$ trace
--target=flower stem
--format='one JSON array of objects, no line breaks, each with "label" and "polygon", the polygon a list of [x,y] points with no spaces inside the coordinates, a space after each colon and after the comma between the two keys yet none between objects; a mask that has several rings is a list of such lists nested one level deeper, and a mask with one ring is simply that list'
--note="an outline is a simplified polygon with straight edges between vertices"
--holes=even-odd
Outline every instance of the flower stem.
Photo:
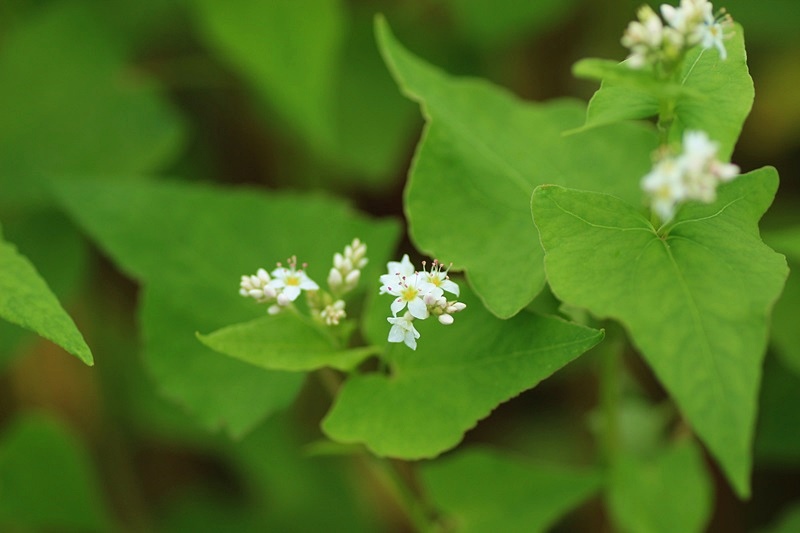
[{"label": "flower stem", "polygon": [[607,328],[606,340],[603,344],[604,348],[601,353],[599,392],[602,417],[602,442],[603,454],[606,464],[611,464],[621,449],[620,423],[619,419],[621,388],[620,378],[622,371],[622,355],[625,345],[625,334],[617,324],[609,324]]}]

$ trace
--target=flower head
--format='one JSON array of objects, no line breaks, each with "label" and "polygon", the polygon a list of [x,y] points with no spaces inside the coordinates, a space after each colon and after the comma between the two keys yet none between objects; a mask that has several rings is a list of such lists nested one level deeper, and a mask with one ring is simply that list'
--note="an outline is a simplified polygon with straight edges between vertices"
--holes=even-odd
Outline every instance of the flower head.
[{"label": "flower head", "polygon": [[416,340],[421,336],[413,324],[414,317],[408,312],[401,317],[388,317],[387,320],[392,326],[389,333],[388,341],[395,343],[404,342],[410,349],[415,350],[417,345]]},{"label": "flower head", "polygon": [[655,164],[653,170],[642,179],[642,188],[651,198],[651,207],[665,223],[671,220],[679,203],[688,200],[694,200],[710,203],[716,200],[716,189],[719,183],[729,181],[739,174],[739,166],[720,161],[717,157],[719,144],[710,140],[704,131],[685,131],[682,145],[682,153],[678,155],[665,155]]},{"label": "flower head", "polygon": [[419,273],[423,284],[423,289],[430,289],[437,288],[457,296],[459,295],[459,286],[448,278],[449,267],[443,270],[443,265],[438,260],[434,259],[429,272],[426,269],[426,262],[422,261],[423,271]]},{"label": "flower head", "polygon": [[[285,305],[296,300],[302,290],[314,291],[319,290],[319,286],[312,280],[307,275],[303,269],[298,270],[296,255],[287,260],[288,268],[278,263],[277,267],[272,273],[273,279],[271,284],[278,292],[277,298],[280,305]],[[304,263],[303,268],[307,267]]]},{"label": "flower head", "polygon": [[242,275],[240,283],[240,295],[253,298],[259,303],[266,302],[276,297],[276,292],[271,283],[272,281],[269,275],[263,268],[259,268],[255,275]]}]

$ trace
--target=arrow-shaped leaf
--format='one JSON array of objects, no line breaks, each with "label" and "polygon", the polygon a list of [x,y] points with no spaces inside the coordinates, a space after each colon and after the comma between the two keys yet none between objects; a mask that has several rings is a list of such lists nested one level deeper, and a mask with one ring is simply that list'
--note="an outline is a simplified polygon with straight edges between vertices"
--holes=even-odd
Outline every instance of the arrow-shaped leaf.
[{"label": "arrow-shaped leaf", "polygon": [[740,496],[748,496],[751,450],[762,361],[766,345],[768,315],[783,286],[787,273],[786,261],[760,240],[757,223],[771,202],[779,183],[774,169],[766,168],[740,177],[719,189],[719,197],[714,204],[686,204],[673,221],[660,235],[637,210],[613,196],[542,185],[533,193],[532,210],[546,255],[545,266],[552,291],[564,302],[589,309],[597,316],[619,319],[629,330],[633,340],[696,431],[720,463]]}]

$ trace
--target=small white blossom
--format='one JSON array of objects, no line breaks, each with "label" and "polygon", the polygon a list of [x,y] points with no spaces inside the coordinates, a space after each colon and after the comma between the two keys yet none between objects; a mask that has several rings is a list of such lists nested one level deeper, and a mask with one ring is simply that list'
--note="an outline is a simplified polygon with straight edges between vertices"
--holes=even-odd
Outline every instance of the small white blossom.
[{"label": "small white blossom", "polygon": [[287,261],[288,269],[279,263],[277,268],[272,273],[273,279],[271,283],[272,287],[278,291],[277,299],[280,306],[284,306],[293,301],[298,297],[302,290],[315,291],[320,287],[312,280],[307,275],[303,269],[297,270],[297,257],[292,257]]},{"label": "small white blossom", "polygon": [[259,303],[268,301],[276,297],[276,291],[271,285],[271,279],[269,275],[263,268],[259,268],[256,275],[247,276],[243,275],[240,282],[240,295],[253,298]]},{"label": "small white blossom", "polygon": [[356,237],[350,244],[345,246],[344,254],[338,253],[334,254],[333,262],[333,266],[330,271],[327,280],[329,288],[337,295],[341,295],[354,289],[357,285],[360,278],[360,269],[364,268],[368,262],[366,256],[367,246]]},{"label": "small white blossom", "polygon": [[413,324],[414,317],[408,312],[401,317],[388,317],[387,320],[392,325],[388,337],[388,341],[395,343],[404,342],[410,349],[415,350],[417,345],[416,340],[421,336]]},{"label": "small white blossom", "polygon": [[424,290],[431,288],[438,288],[457,296],[459,295],[459,286],[448,278],[449,267],[442,271],[443,265],[438,260],[434,260],[429,271],[426,270],[426,262],[423,260],[423,272],[420,273]]},{"label": "small white blossom", "polygon": [[384,294],[389,292],[389,287],[396,284],[397,278],[408,277],[414,274],[415,268],[409,259],[408,254],[404,254],[400,262],[392,261],[388,262],[387,267],[387,274],[381,275],[380,277],[380,281],[382,285],[378,294]]},{"label": "small white blossom", "polygon": [[338,300],[332,304],[328,305],[321,311],[320,315],[327,325],[338,325],[342,319],[346,318],[345,303],[343,300]]},{"label": "small white blossom", "polygon": [[739,166],[719,161],[717,157],[719,144],[710,140],[704,131],[685,131],[682,144],[682,153],[678,156],[666,155],[657,162],[652,171],[643,178],[642,187],[651,199],[651,207],[665,223],[671,220],[679,203],[688,200],[694,200],[710,203],[716,200],[716,189],[720,182],[727,182],[739,174]]}]

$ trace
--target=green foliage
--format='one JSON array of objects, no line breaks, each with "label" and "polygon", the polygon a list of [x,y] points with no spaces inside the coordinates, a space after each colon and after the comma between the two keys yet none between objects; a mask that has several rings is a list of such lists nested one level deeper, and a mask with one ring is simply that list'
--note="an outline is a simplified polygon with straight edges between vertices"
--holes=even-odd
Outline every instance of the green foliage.
[{"label": "green foliage", "polygon": [[577,76],[603,80],[601,87],[592,98],[588,106],[585,127],[594,127],[623,120],[649,118],[663,113],[661,118],[669,128],[669,139],[679,142],[685,130],[703,130],[714,140],[720,143],[720,159],[729,160],[745,119],[749,113],[754,99],[753,83],[748,71],[742,27],[737,24],[731,38],[725,40],[728,57],[723,61],[716,50],[704,50],[697,46],[689,52],[676,79],[665,82],[654,78],[646,71],[629,69],[625,64],[618,65],[602,60],[582,60],[575,65],[574,72]]},{"label": "green foliage", "polygon": [[0,525],[4,530],[19,531],[108,531],[109,519],[104,508],[96,477],[89,456],[72,434],[59,423],[43,415],[28,415],[19,418],[5,428],[0,441]]},{"label": "green foliage", "polygon": [[343,386],[322,425],[326,434],[335,440],[346,443],[361,442],[378,455],[413,459],[433,457],[458,444],[465,433],[501,403],[536,385],[601,340],[602,332],[568,323],[557,319],[526,313],[505,321],[498,320],[481,307],[480,303],[467,293],[459,298],[467,303],[467,310],[459,314],[454,324],[444,328],[423,322],[418,328],[423,338],[415,352],[401,345],[387,351],[390,375],[370,374],[353,375]]},{"label": "green foliage", "polygon": [[470,448],[438,461],[425,464],[422,470],[422,478],[433,502],[446,515],[444,520],[462,532],[543,532],[548,530],[565,514],[588,498],[600,488],[601,478],[595,471],[539,464],[511,456],[498,450],[483,448]]},{"label": "green foliage", "polygon": [[241,324],[230,326],[206,335],[197,335],[201,342],[219,352],[270,370],[307,371],[328,367],[344,370],[351,370],[366,358],[373,354],[374,350],[369,347],[350,349],[341,348],[333,336],[307,318],[291,313],[284,313],[274,316],[266,316]]},{"label": "green foliage", "polygon": [[[233,191],[195,185],[134,183],[114,185],[86,182],[63,186],[59,195],[66,210],[124,271],[144,284],[140,316],[145,345],[145,362],[164,393],[191,410],[209,428],[225,427],[234,435],[242,435],[273,411],[285,407],[296,396],[303,375],[258,369],[232,358],[223,357],[198,343],[194,332],[211,331],[233,323],[242,322],[266,311],[237,295],[240,276],[295,254],[308,263],[312,278],[325,279],[332,255],[356,235],[369,244],[373,264],[368,265],[364,275],[375,278],[398,236],[395,222],[377,222],[355,214],[343,204],[319,197],[280,194],[268,195],[247,190]],[[324,247],[319,244],[323,227],[325,231]]]},{"label": "green foliage", "polygon": [[222,4],[213,0],[194,0],[190,3],[195,9],[202,34],[212,48],[241,72],[263,99],[316,154],[337,163],[351,173],[346,179],[374,185],[384,179],[401,154],[398,149],[411,123],[411,111],[397,95],[373,45],[369,17],[359,12],[347,14],[341,0],[313,0],[309,2],[241,0]]},{"label": "green foliage", "polygon": [[[529,217],[529,196],[537,184],[552,182],[600,191],[611,191],[633,202],[640,196],[634,182],[619,180],[620,175],[641,176],[650,168],[649,154],[656,146],[656,135],[648,128],[637,125],[618,125],[604,132],[562,137],[562,132],[581,123],[584,111],[582,103],[564,100],[545,104],[525,103],[481,80],[463,80],[449,77],[407,52],[393,37],[383,19],[377,19],[378,43],[403,92],[421,104],[427,125],[420,142],[405,193],[405,204],[411,235],[418,247],[430,254],[452,260],[457,268],[465,270],[470,284],[493,313],[504,319],[514,315],[535,297],[544,285],[542,253]],[[609,144],[606,136],[613,136],[618,142]]]},{"label": "green foliage", "polygon": [[607,498],[610,510],[621,531],[641,533],[703,532],[710,517],[713,501],[711,480],[705,466],[701,450],[693,441],[686,440],[658,451],[653,457],[645,458],[630,454],[619,454],[611,467]]},{"label": "green foliage", "polygon": [[800,228],[788,228],[765,234],[765,240],[778,251],[786,254],[791,271],[782,295],[775,306],[772,321],[771,337],[775,347],[786,365],[800,376],[800,332],[797,326],[797,310],[800,306]]},{"label": "green foliage", "polygon": [[0,116],[0,187],[3,191],[0,207],[47,203],[47,189],[42,178],[65,179],[76,174],[101,174],[109,178],[152,171],[177,152],[183,141],[183,123],[172,108],[162,100],[159,89],[143,75],[130,68],[127,63],[129,52],[94,6],[87,2],[49,3],[32,14],[26,22],[4,37],[0,49]]},{"label": "green foliage", "polygon": [[687,204],[670,225],[658,231],[636,210],[612,196],[548,186],[537,188],[532,199],[532,211],[545,251],[545,266],[553,292],[564,302],[586,308],[598,316],[618,319],[629,329],[632,339],[697,432],[716,457],[739,494],[749,495],[750,449],[753,436],[761,364],[765,348],[769,310],[782,289],[787,272],[784,259],[761,243],[756,223],[771,202],[777,187],[777,175],[773,169],[763,169],[738,178],[720,189],[717,201],[712,204]]},{"label": "green foliage", "polygon": [[35,268],[25,257],[18,253],[15,246],[3,240],[0,232],[0,317],[10,322],[28,329],[57,344],[89,365],[93,364],[92,353],[70,317],[62,307],[55,296]]}]

